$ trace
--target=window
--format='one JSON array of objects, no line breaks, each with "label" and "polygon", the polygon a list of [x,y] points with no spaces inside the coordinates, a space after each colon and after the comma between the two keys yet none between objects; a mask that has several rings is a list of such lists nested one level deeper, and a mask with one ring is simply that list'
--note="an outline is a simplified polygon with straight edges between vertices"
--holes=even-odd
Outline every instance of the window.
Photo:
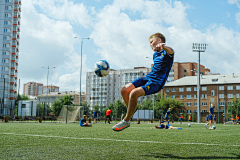
[{"label": "window", "polygon": [[228,106],[231,106],[232,104],[232,102],[228,101]]},{"label": "window", "polygon": [[166,99],[169,99],[169,96],[167,94]]},{"label": "window", "polygon": [[5,10],[8,10],[8,6],[5,6]]},{"label": "window", "polygon": [[186,75],[183,76],[186,77]]},{"label": "window", "polygon": [[233,90],[233,86],[228,86],[227,89],[229,90]]},{"label": "window", "polygon": [[240,90],[240,86],[238,84],[236,87],[236,90]]},{"label": "window", "polygon": [[197,87],[194,87],[194,91],[197,91]]},{"label": "window", "polygon": [[4,78],[4,75],[1,75],[1,78]]},{"label": "window", "polygon": [[187,87],[186,90],[187,91],[191,91],[191,87]]},{"label": "window", "polygon": [[228,94],[228,98],[233,98],[233,94]]},{"label": "window", "polygon": [[207,110],[202,110],[203,113],[207,112]]},{"label": "window", "polygon": [[172,95],[172,99],[175,99],[176,97],[176,95]]},{"label": "window", "polygon": [[4,29],[4,32],[7,32],[7,29]]},{"label": "window", "polygon": [[197,99],[197,95],[194,95],[194,99]]},{"label": "window", "polygon": [[9,2],[9,0],[5,0],[5,2]]},{"label": "window", "polygon": [[2,63],[6,63],[6,59],[2,59]]},{"label": "window", "polygon": [[172,92],[176,92],[176,88],[172,88]]},{"label": "window", "polygon": [[179,92],[184,92],[184,88],[179,88]]},{"label": "window", "polygon": [[207,102],[202,102],[202,106],[207,106]]},{"label": "window", "polygon": [[183,99],[185,97],[183,95],[179,95],[179,99]]},{"label": "window", "polygon": [[202,99],[207,99],[207,94],[202,94]]},{"label": "window", "polygon": [[240,94],[238,92],[236,95],[236,98],[240,98]]},{"label": "window", "polygon": [[184,111],[183,110],[179,110],[179,113],[183,113]]},{"label": "window", "polygon": [[8,21],[4,21],[4,25],[7,25],[8,23]]},{"label": "window", "polygon": [[169,88],[166,88],[166,92],[169,92]]},{"label": "window", "polygon": [[187,95],[187,99],[191,99],[191,95]]},{"label": "window", "polygon": [[7,36],[3,36],[3,40],[7,40]]},{"label": "window", "polygon": [[225,104],[225,102],[219,102],[219,106],[224,106]]},{"label": "window", "polygon": [[186,105],[187,107],[191,107],[191,102],[187,102]]},{"label": "window", "polygon": [[194,102],[194,106],[197,106],[197,102]]},{"label": "window", "polygon": [[211,90],[211,96],[214,96],[215,95],[215,91],[213,90]]},{"label": "window", "polygon": [[202,87],[202,91],[207,91],[207,87]]},{"label": "window", "polygon": [[197,113],[197,110],[194,110],[194,113]]},{"label": "window", "polygon": [[184,73],[186,73],[186,70],[184,70]]},{"label": "window", "polygon": [[5,17],[8,17],[8,14],[5,14]]},{"label": "window", "polygon": [[224,98],[224,94],[219,94],[219,98]]},{"label": "window", "polygon": [[6,48],[7,46],[7,44],[3,44],[3,48]]},{"label": "window", "polygon": [[219,86],[219,90],[224,90],[224,86]]},{"label": "window", "polygon": [[187,110],[187,113],[191,113],[191,110]]}]

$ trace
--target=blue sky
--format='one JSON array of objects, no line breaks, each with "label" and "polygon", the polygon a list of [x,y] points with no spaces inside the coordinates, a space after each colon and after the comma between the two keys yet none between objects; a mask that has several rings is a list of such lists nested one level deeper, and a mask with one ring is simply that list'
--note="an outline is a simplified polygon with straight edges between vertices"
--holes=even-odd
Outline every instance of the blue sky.
[{"label": "blue sky", "polygon": [[206,51],[201,57],[201,63],[215,73],[225,74],[238,73],[239,64],[240,16],[240,0],[181,0],[177,1],[163,0],[85,0],[25,0],[22,4],[22,17],[19,68],[19,76],[22,84],[31,81],[46,84],[47,71],[40,68],[43,66],[53,66],[57,68],[50,71],[49,84],[60,86],[60,91],[71,90],[79,91],[79,76],[81,43],[81,39],[75,39],[72,37],[85,38],[90,37],[90,40],[84,40],[83,47],[83,61],[82,90],[85,91],[86,78],[86,72],[93,70],[95,62],[101,59],[108,60],[112,69],[127,69],[139,66],[149,67],[149,60],[145,57],[152,57],[152,52],[148,43],[148,36],[156,32],[161,32],[166,36],[168,45],[175,49],[175,62],[197,62],[197,55],[191,51],[191,46],[193,42],[207,43],[210,44]]}]

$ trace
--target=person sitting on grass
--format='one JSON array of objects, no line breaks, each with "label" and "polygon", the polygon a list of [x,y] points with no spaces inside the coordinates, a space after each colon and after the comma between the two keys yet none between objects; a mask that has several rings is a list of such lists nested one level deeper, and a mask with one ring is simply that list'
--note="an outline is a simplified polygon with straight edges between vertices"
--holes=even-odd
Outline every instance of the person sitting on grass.
[{"label": "person sitting on grass", "polygon": [[80,126],[83,127],[91,127],[92,126],[91,123],[87,123],[86,121],[87,117],[85,114],[82,119],[80,121]]},{"label": "person sitting on grass", "polygon": [[149,127],[152,129],[183,129],[180,127],[173,127],[169,124],[160,124],[159,126],[157,125],[154,127]]}]

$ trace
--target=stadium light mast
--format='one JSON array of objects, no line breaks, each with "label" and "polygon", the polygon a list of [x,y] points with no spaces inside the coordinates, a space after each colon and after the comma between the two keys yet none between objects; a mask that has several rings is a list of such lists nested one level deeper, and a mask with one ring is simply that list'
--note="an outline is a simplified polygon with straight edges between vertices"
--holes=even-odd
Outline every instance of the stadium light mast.
[{"label": "stadium light mast", "polygon": [[201,121],[200,118],[201,120],[200,113],[200,54],[201,52],[205,52],[206,48],[208,45],[209,44],[201,43],[193,43],[192,50],[194,52],[198,52],[198,67],[197,82],[197,111],[198,123],[202,122]]},{"label": "stadium light mast", "polygon": [[[79,102],[79,107],[81,104],[81,82],[82,68],[82,53],[83,41],[84,39],[88,39],[88,40],[91,38],[78,38],[81,39],[81,59],[80,72],[80,89]],[[80,116],[80,109],[79,111],[79,118]],[[83,108],[83,112],[84,112],[84,106]],[[79,37],[75,37],[73,38],[77,38]],[[84,114],[85,113],[83,113],[83,114]]]},{"label": "stadium light mast", "polygon": [[41,67],[41,68],[48,69],[47,80],[47,88],[46,101],[46,115],[44,116],[47,116],[47,111],[48,97],[48,79],[49,73],[49,69],[54,69],[56,67],[49,68],[49,66],[45,67]]}]

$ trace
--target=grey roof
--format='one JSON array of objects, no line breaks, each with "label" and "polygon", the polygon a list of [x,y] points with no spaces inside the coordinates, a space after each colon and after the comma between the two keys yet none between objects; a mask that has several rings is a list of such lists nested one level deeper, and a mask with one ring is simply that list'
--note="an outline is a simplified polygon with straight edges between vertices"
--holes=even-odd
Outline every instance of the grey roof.
[{"label": "grey roof", "polygon": [[[239,83],[240,85],[240,74],[231,74],[227,75],[202,75],[200,80],[200,84],[203,85],[221,84],[234,84]],[[169,87],[174,86],[184,86],[193,85],[197,85],[197,76],[187,76],[172,82],[168,83],[165,85],[166,87],[169,86]]]}]

